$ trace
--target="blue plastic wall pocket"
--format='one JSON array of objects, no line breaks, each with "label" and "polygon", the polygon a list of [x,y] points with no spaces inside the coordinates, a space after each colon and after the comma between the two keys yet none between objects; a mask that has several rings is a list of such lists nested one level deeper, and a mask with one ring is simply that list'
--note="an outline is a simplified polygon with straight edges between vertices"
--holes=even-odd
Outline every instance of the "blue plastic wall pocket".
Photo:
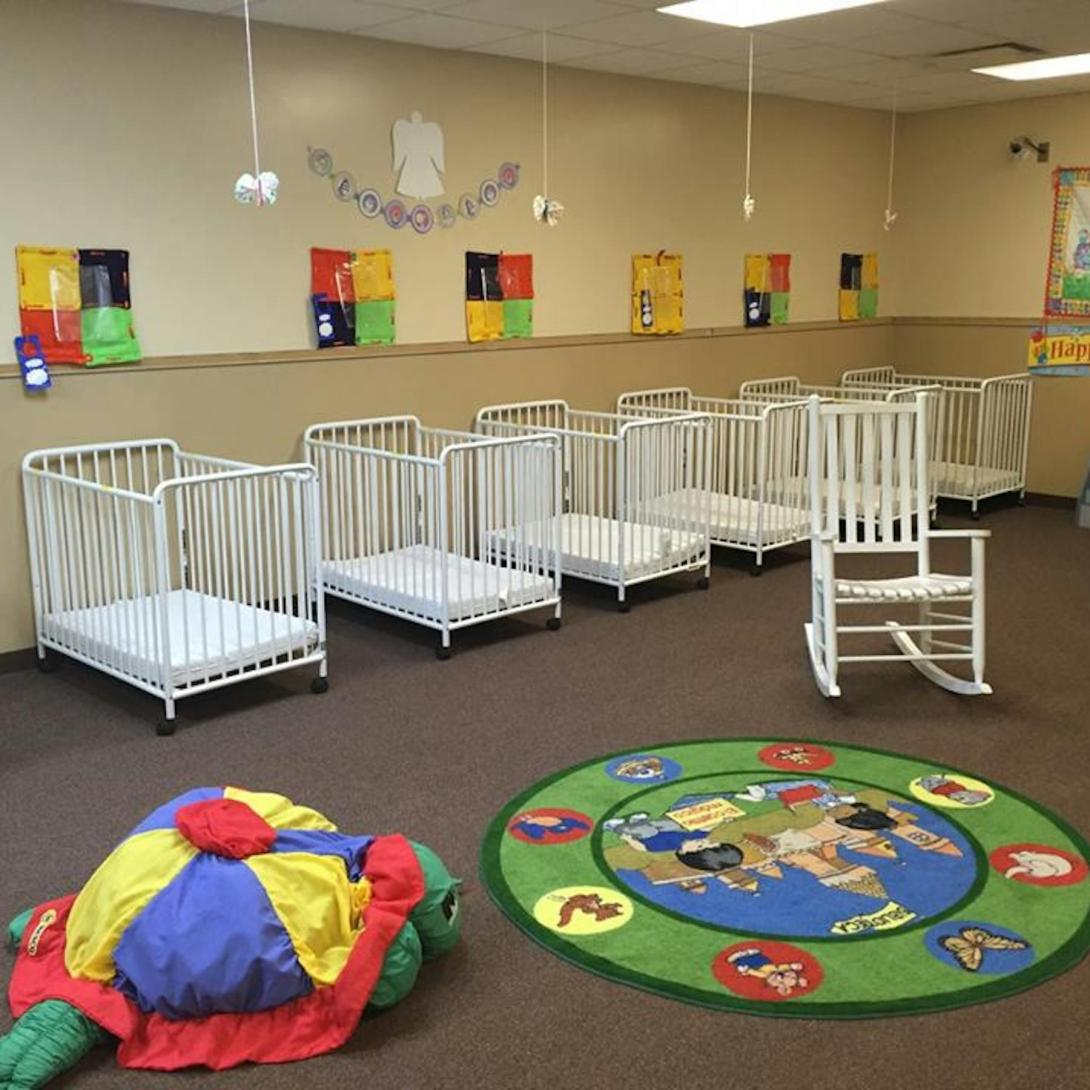
[{"label": "blue plastic wall pocket", "polygon": [[14,338],[14,344],[17,357],[21,370],[25,389],[30,392],[39,392],[47,390],[52,387],[52,380],[45,360],[43,356],[40,341],[37,333]]}]

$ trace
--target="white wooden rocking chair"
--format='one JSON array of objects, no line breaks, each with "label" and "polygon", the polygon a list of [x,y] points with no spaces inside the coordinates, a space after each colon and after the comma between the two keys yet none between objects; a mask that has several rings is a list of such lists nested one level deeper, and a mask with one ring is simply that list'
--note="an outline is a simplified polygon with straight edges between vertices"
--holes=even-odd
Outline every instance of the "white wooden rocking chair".
[{"label": "white wooden rocking chair", "polygon": [[[985,530],[941,531],[929,529],[929,469],[926,395],[920,393],[914,401],[901,403],[825,402],[814,396],[809,401],[809,470],[812,564],[812,621],[804,627],[818,689],[827,697],[839,696],[838,672],[841,663],[905,660],[939,686],[958,694],[975,695],[992,692],[983,679],[985,658]],[[846,577],[837,571],[838,556],[854,554],[914,554],[916,573],[899,578],[859,579]],[[964,539],[971,543],[971,573],[965,577],[931,572],[930,542],[937,539]],[[918,623],[840,624],[837,617],[841,608],[864,606],[917,605]],[[899,651],[891,654],[840,654],[839,637],[888,632]],[[971,664],[972,680],[957,677],[944,667],[957,661]],[[947,610],[956,602],[969,605],[965,614]]]}]

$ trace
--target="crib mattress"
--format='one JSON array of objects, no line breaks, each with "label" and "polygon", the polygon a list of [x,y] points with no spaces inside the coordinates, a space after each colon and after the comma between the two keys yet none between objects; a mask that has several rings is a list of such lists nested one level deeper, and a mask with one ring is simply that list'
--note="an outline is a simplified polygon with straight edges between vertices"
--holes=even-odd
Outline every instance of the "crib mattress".
[{"label": "crib mattress", "polygon": [[[172,682],[177,688],[291,653],[307,652],[317,643],[318,629],[314,622],[277,611],[247,605],[181,588],[166,595]],[[160,680],[160,642],[156,623],[158,598],[145,596],[99,606],[48,614],[44,620],[44,634],[63,646],[128,674],[157,684]]]},{"label": "crib mattress", "polygon": [[[703,534],[682,530],[672,530],[646,523],[624,523],[615,519],[583,514],[566,513],[560,516],[560,538],[561,568],[564,573],[619,583],[621,575],[620,557],[622,540],[624,545],[624,574],[628,581],[696,562],[705,554],[705,538]],[[501,557],[507,551],[510,532],[500,529],[485,535],[490,547]],[[519,532],[523,540],[547,540],[550,529],[545,522],[529,524]]]},{"label": "crib mattress", "polygon": [[1018,490],[1022,487],[1019,474],[1012,470],[989,467],[973,467],[967,464],[945,461],[931,463],[931,469],[939,494],[960,497],[986,496]]},{"label": "crib mattress", "polygon": [[416,545],[369,556],[325,561],[322,566],[324,584],[328,591],[354,599],[438,621],[442,615],[442,569],[447,569],[448,617],[452,622],[529,605],[550,599],[555,593],[550,577],[511,569],[454,554],[446,554],[430,546]]},{"label": "crib mattress", "polygon": [[648,504],[650,510],[696,527],[702,527],[710,514],[710,529],[712,542],[756,546],[759,542],[758,517],[761,521],[760,537],[766,543],[808,539],[810,532],[810,516],[806,506],[794,507],[769,502],[761,503],[755,498],[699,489],[684,489],[666,495]]}]

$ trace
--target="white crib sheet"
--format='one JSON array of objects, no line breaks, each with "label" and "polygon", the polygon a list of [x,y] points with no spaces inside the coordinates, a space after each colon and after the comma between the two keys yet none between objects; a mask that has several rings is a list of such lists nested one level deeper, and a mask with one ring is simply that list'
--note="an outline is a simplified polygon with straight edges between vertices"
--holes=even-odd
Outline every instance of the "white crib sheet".
[{"label": "white crib sheet", "polygon": [[[615,519],[583,514],[566,513],[560,516],[561,568],[565,574],[588,576],[612,582],[620,581],[620,547],[624,541],[624,572],[627,579],[650,575],[697,561],[704,554],[705,540],[703,534],[664,528],[645,523],[623,523]],[[520,532],[523,540],[537,541],[548,540],[549,528],[545,522],[530,523]],[[509,531],[500,529],[485,535],[490,547],[502,556],[508,548]]]},{"label": "white crib sheet", "polygon": [[976,467],[974,480],[974,467],[968,464],[943,461],[931,463],[931,471],[935,480],[937,490],[941,495],[974,496],[981,497],[1021,489],[1019,474],[1014,471],[990,467]]},{"label": "white crib sheet", "polygon": [[806,503],[796,507],[766,502],[762,504],[755,498],[691,488],[668,494],[646,505],[650,511],[689,523],[693,527],[702,527],[710,512],[711,540],[716,543],[756,545],[758,541],[758,516],[762,521],[762,537],[766,543],[794,539],[799,540],[808,539],[810,531],[810,517]]},{"label": "white crib sheet", "polygon": [[[317,641],[317,624],[277,611],[247,605],[186,589],[170,591],[166,597],[172,683],[179,687],[292,652],[308,651]],[[43,632],[59,644],[138,678],[158,683],[161,651],[155,596],[145,596],[104,605],[46,615]]]},{"label": "white crib sheet", "polygon": [[421,545],[416,545],[365,557],[325,561],[322,566],[324,586],[331,592],[434,620],[442,618],[441,571],[446,566],[450,621],[457,621],[528,605],[552,598],[554,585],[549,577],[510,569]]}]

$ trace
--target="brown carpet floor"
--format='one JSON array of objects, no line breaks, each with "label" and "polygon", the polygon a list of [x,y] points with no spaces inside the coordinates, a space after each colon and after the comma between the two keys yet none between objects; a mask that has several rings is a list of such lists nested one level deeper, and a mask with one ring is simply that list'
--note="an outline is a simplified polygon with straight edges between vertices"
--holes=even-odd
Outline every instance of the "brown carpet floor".
[{"label": "brown carpet floor", "polygon": [[[152,807],[192,785],[230,783],[278,791],[322,809],[350,831],[403,831],[434,846],[466,881],[464,943],[449,959],[427,966],[415,991],[400,1008],[364,1023],[345,1050],[300,1064],[166,1075],[122,1071],[104,1050],[57,1083],[60,1087],[219,1088],[291,1087],[520,1088],[708,1087],[915,1090],[1038,1087],[1042,1090],[1084,1090],[1090,1083],[1090,962],[1017,998],[945,1014],[843,1023],[763,1019],[701,1010],[610,983],[570,966],[536,946],[495,910],[476,879],[477,846],[487,822],[509,797],[544,775],[600,754],[668,739],[789,734],[874,745],[965,767],[1026,793],[1090,833],[1090,533],[1075,530],[1069,510],[1011,508],[989,512],[989,676],[997,692],[992,698],[964,699],[941,692],[906,666],[860,666],[845,671],[840,702],[823,702],[811,679],[800,630],[808,604],[808,564],[802,552],[777,557],[762,579],[751,579],[742,561],[717,556],[710,592],[698,592],[689,576],[637,590],[630,615],[615,613],[607,590],[572,581],[566,592],[564,630],[548,633],[536,619],[482,626],[457,637],[452,661],[434,661],[432,633],[336,603],[330,608],[331,690],[319,698],[307,693],[308,676],[280,676],[181,703],[176,737],[154,738],[155,701],[72,662],[50,677],[26,671],[0,676],[0,810],[3,842],[0,913],[5,920],[27,905],[77,888],[118,839]],[[964,553],[943,546],[935,567],[956,571]],[[11,955],[1,954],[0,975],[6,976]]]}]

